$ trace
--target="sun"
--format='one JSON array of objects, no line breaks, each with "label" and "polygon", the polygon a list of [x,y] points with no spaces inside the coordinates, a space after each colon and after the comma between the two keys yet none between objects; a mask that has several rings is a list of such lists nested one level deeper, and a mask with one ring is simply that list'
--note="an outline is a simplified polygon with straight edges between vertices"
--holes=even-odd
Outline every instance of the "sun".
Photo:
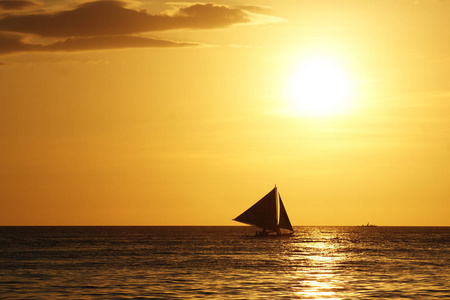
[{"label": "sun", "polygon": [[331,57],[323,55],[318,55],[309,57],[297,65],[289,80],[287,89],[288,97],[290,102],[289,109],[293,112],[310,117],[340,115],[348,111],[351,106],[350,100],[352,93],[352,81],[347,73],[345,68],[335,59]]}]

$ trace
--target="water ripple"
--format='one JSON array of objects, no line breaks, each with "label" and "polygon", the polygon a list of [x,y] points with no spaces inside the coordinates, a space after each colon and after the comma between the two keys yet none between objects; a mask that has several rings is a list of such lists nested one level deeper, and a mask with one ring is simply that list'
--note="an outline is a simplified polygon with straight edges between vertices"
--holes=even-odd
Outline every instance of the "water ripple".
[{"label": "water ripple", "polygon": [[245,227],[21,227],[0,227],[0,297],[7,299],[196,299],[392,299],[396,298],[419,299],[450,299],[450,228],[416,228],[386,227],[368,228],[346,227],[298,227],[294,237],[287,239],[253,239],[244,237],[254,231]]}]

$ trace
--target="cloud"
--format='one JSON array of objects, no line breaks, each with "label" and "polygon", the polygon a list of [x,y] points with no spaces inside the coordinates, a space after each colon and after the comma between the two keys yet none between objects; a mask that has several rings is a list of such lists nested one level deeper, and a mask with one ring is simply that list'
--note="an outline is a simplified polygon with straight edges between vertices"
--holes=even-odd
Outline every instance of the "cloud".
[{"label": "cloud", "polygon": [[0,55],[23,52],[52,52],[61,51],[68,52],[75,51],[98,50],[106,49],[135,48],[158,47],[177,47],[198,46],[201,44],[195,43],[181,42],[177,42],[166,40],[155,39],[133,36],[110,36],[88,37],[82,37],[70,38],[50,44],[30,44],[23,41],[23,36],[16,34],[10,34],[0,33]]},{"label": "cloud", "polygon": [[[144,33],[171,30],[192,29],[210,29],[227,27],[236,24],[259,22],[264,15],[256,13],[256,7],[237,8],[209,3],[204,5],[198,3],[176,8],[175,11],[152,14],[147,11],[128,8],[125,2],[116,0],[105,0],[82,3],[72,9],[41,13],[28,13],[23,9],[37,3],[30,1],[0,1],[0,6],[22,10],[0,16],[0,55],[34,51],[82,51],[89,50],[146,47],[180,47],[197,46],[201,44],[190,42],[180,42],[137,36]],[[50,38],[60,40],[47,44],[31,44],[26,42],[24,36],[33,35],[35,40]]]},{"label": "cloud", "polygon": [[0,30],[40,35],[40,36],[63,37],[111,35],[118,35],[188,28],[195,29],[216,28],[225,27],[233,24],[251,22],[248,16],[243,10],[210,4],[196,4],[187,7],[181,8],[172,15],[162,14],[153,15],[146,12],[126,8],[123,2],[111,0],[84,3],[71,10],[58,12],[51,14],[9,15],[0,19]]},{"label": "cloud", "polygon": [[19,10],[24,9],[38,5],[35,2],[26,0],[0,0],[0,8],[6,10]]},{"label": "cloud", "polygon": [[15,34],[1,33],[0,31],[0,54],[8,54],[17,52],[21,52],[32,51],[37,49],[41,46],[40,45],[36,45],[24,43],[23,41],[23,37],[20,35]]},{"label": "cloud", "polygon": [[133,36],[119,35],[121,36],[110,36],[88,37],[81,37],[71,38],[48,45],[42,46],[41,51],[79,51],[92,50],[105,49],[128,48],[164,47],[177,47],[198,46],[201,44],[186,42],[175,42],[173,41],[156,39]]},{"label": "cloud", "polygon": [[239,10],[240,9],[248,11],[259,14],[269,15],[273,10],[272,8],[268,6],[256,5],[242,5],[244,6],[239,6]]},{"label": "cloud", "polygon": [[173,25],[182,28],[210,28],[225,27],[233,24],[242,23],[247,23],[251,21],[248,14],[239,9],[222,6],[217,6],[213,4],[196,4],[191,6],[180,8],[178,12],[173,17]]}]

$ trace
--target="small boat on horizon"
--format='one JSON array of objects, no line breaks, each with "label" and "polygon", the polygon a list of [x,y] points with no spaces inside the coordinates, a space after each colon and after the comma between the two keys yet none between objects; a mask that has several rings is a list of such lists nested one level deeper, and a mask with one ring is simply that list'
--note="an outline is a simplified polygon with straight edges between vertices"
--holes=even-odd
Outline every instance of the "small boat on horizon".
[{"label": "small boat on horizon", "polygon": [[368,223],[364,225],[365,224],[358,226],[361,227],[377,227],[377,225],[371,224],[368,222]]},{"label": "small boat on horizon", "polygon": [[294,232],[290,221],[276,186],[271,191],[252,206],[233,220],[239,222],[261,228],[262,230],[256,232],[255,237],[282,237],[291,236]]}]

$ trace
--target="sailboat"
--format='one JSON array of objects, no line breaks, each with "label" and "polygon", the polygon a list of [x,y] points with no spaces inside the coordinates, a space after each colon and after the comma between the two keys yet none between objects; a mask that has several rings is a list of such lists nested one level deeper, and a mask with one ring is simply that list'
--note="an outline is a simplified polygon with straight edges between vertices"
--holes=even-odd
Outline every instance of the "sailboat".
[{"label": "sailboat", "polygon": [[257,231],[256,236],[260,237],[273,236],[288,236],[292,235],[294,231],[286,211],[280,195],[276,186],[271,191],[252,206],[233,220],[239,222],[255,226],[261,228],[263,231]]}]

